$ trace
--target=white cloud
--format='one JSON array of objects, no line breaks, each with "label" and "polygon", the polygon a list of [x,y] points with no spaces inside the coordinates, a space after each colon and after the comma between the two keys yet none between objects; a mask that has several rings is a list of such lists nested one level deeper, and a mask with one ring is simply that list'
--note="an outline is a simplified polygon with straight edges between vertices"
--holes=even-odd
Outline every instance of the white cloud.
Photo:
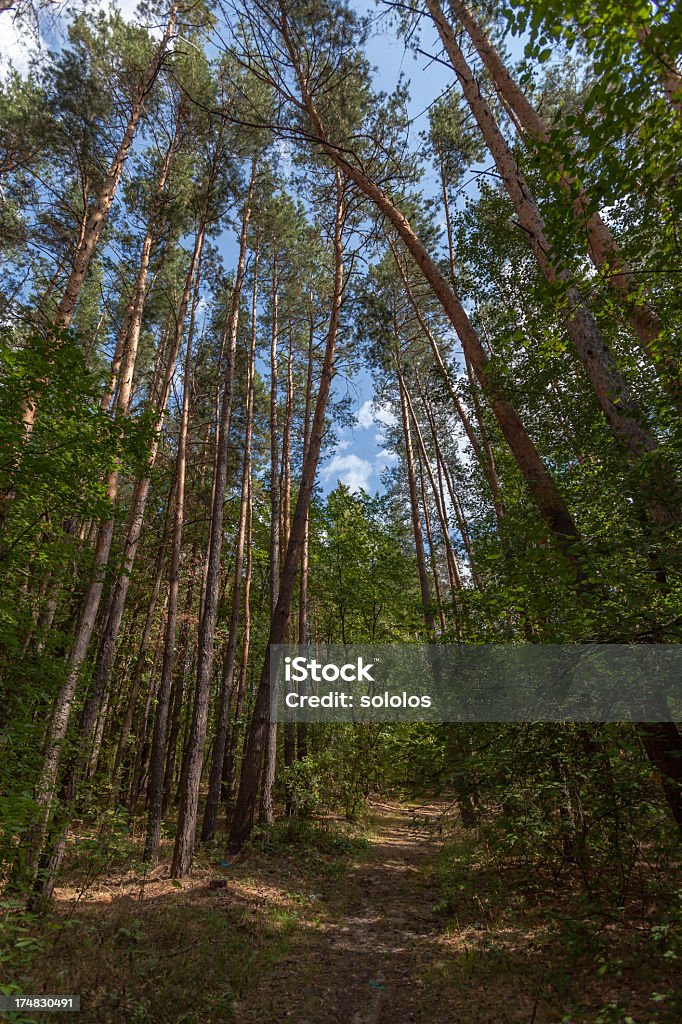
[{"label": "white cloud", "polygon": [[366,400],[356,414],[356,420],[359,426],[364,429],[368,429],[377,424],[390,427],[395,426],[397,422],[396,418],[389,406],[384,403],[377,405],[371,400]]},{"label": "white cloud", "polygon": [[[0,13],[0,77],[5,77],[11,64],[23,77],[28,74],[30,58],[39,45],[47,51],[47,44],[42,36],[37,40],[34,28],[29,24],[22,24],[15,18],[11,10]],[[112,7],[118,9],[125,21],[144,24],[147,20],[138,13],[139,0],[100,0],[93,4],[94,9],[107,11]],[[48,10],[46,16],[51,18],[50,27],[58,35],[65,37],[66,23],[75,10],[70,10],[65,4],[55,3],[55,12]],[[164,25],[162,17],[148,25],[150,33],[154,38],[161,39]],[[73,9],[80,5],[73,4]]]},{"label": "white cloud", "polygon": [[383,426],[392,427],[396,426],[398,421],[395,415],[391,409],[386,403],[382,403],[375,410],[375,421]]},{"label": "white cloud", "polygon": [[365,429],[372,427],[374,422],[374,418],[372,408],[373,404],[371,400],[366,400],[356,414],[356,419],[359,426]]},{"label": "white cloud", "polygon": [[400,460],[398,454],[393,451],[387,451],[383,450],[377,457],[377,463],[383,467],[397,464]]},{"label": "white cloud", "polygon": [[0,15],[0,73],[4,75],[7,71],[10,63],[20,74],[25,76],[28,71],[29,59],[32,47],[28,30],[19,28],[9,10]]},{"label": "white cloud", "polygon": [[343,451],[348,449],[351,445],[351,439],[341,439],[337,444],[337,451]]},{"label": "white cloud", "polygon": [[352,491],[356,492],[362,489],[369,491],[369,483],[374,472],[374,468],[371,462],[353,454],[337,455],[321,470],[321,478],[331,480],[335,478],[339,482],[345,484]]}]

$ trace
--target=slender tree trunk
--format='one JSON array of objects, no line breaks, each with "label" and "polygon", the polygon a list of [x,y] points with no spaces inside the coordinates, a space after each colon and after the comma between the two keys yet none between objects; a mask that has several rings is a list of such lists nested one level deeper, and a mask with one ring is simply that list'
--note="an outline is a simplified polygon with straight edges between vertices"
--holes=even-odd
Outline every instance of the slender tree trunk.
[{"label": "slender tree trunk", "polygon": [[[305,646],[308,642],[308,580],[309,558],[309,515],[306,511],[300,566],[298,620],[298,643]],[[303,448],[302,457],[305,461],[309,441],[313,374],[314,336],[313,293],[310,289],[309,314],[308,351],[303,436]],[[307,723],[299,722],[297,729],[296,751],[298,760],[306,757],[307,751]]]},{"label": "slender tree trunk", "polygon": [[[154,617],[160,591],[168,539],[166,529],[164,529],[164,536],[159,548],[155,570],[154,581],[146,615],[137,658],[133,672],[123,720],[120,727],[117,747],[114,759],[113,775],[116,780],[127,753],[129,738],[140,690],[154,623]],[[111,791],[116,796],[116,785]]]},{"label": "slender tree trunk", "polygon": [[168,735],[165,754],[162,816],[167,813],[174,785],[176,756],[185,688],[185,680],[191,673],[191,653],[189,649],[190,621],[198,573],[202,570],[202,563],[197,560],[198,545],[196,541],[193,547],[191,568],[188,574],[189,578],[185,598],[178,650],[176,661],[176,669],[173,687]]},{"label": "slender tree trunk", "polygon": [[415,379],[424,410],[428,421],[436,458],[436,465],[441,507],[446,514],[447,506],[443,484],[443,478],[445,478],[450,499],[469,562],[474,585],[480,589],[481,583],[468,527],[462,512],[461,506],[451,480],[448,469],[440,444],[435,420],[430,403],[420,381],[419,374],[415,372]]},{"label": "slender tree trunk", "polygon": [[143,713],[137,723],[135,729],[137,745],[129,791],[128,804],[128,810],[131,818],[136,814],[139,797],[142,791],[145,766],[149,751],[148,735],[150,715],[158,684],[158,665],[163,649],[163,639],[165,635],[165,624],[166,602],[164,602],[164,614],[156,641],[149,677],[149,685]]},{"label": "slender tree trunk", "polygon": [[[171,40],[175,32],[179,3],[176,2],[171,9],[162,38],[152,60],[136,90],[129,113],[126,128],[109,168],[93,208],[89,215],[74,255],[71,269],[64,293],[55,313],[54,326],[60,329],[68,327],[85,280],[88,268],[114,200],[147,100],[162,66]],[[25,402],[22,411],[22,419],[26,438],[32,432],[37,410],[37,398]]]},{"label": "slender tree trunk", "polygon": [[[449,577],[451,594],[453,605],[457,612],[461,632],[460,592],[462,588],[462,580],[450,537],[450,525],[447,521],[447,515],[442,488],[437,485],[420,426],[416,416],[410,393],[406,392],[412,421],[415,427],[419,452],[420,472],[423,480],[422,466],[425,466],[431,487],[431,491],[445,550],[445,562],[447,566],[447,577]],[[426,523],[428,532],[431,531],[430,523]],[[426,502],[425,494],[422,499],[422,505]],[[427,512],[425,507],[424,515],[425,521]]]},{"label": "slender tree trunk", "polygon": [[[480,445],[473,446],[483,473],[489,486],[497,520],[498,531],[503,535],[505,508],[493,454],[483,413],[480,405],[477,384],[474,379],[471,360],[464,349],[464,360],[470,385],[475,417],[480,437]],[[429,330],[410,286],[407,272],[392,246],[395,259],[406,287],[408,295],[422,327],[426,332],[439,369],[457,409],[460,418],[470,441],[474,433],[473,428],[469,425],[468,416],[460,411],[459,402],[446,369],[443,365],[436,341]],[[440,162],[441,185],[443,198],[448,246],[451,286],[457,292],[457,273],[449,199],[444,162],[441,157]]]},{"label": "slender tree trunk", "polygon": [[256,247],[252,297],[252,328],[250,348],[248,355],[244,443],[239,521],[236,546],[229,633],[224,659],[219,709],[213,746],[207,798],[202,825],[201,840],[209,843],[215,835],[229,720],[230,707],[234,685],[234,674],[239,625],[239,615],[241,603],[243,560],[247,525],[248,497],[251,475],[251,444],[253,424],[254,384],[257,331],[258,259],[258,247]]},{"label": "slender tree trunk", "polygon": [[74,257],[72,269],[55,317],[56,326],[65,328],[69,324],[86,275],[89,264],[112,205],[148,97],[159,73],[175,29],[179,4],[175,3],[171,9],[162,39],[144,76],[137,88],[129,113],[127,125],[116,153],[112,161],[93,209],[89,216],[82,239]]},{"label": "slender tree trunk", "polygon": [[[446,626],[436,554],[431,523],[431,519],[425,485],[422,458],[418,455],[419,482],[422,507],[424,514],[424,523],[429,551],[429,557],[431,568],[431,575],[433,579],[435,597],[441,631],[441,635],[445,634]],[[456,609],[454,593],[451,580],[451,592],[453,605]],[[462,630],[458,627],[458,633]]]},{"label": "slender tree trunk", "polygon": [[[270,615],[274,615],[279,590],[280,568],[280,506],[281,502],[279,486],[278,400],[278,377],[277,354],[278,332],[278,272],[277,253],[273,260],[273,316],[270,360],[271,380],[270,405],[271,482],[271,524],[270,547]],[[270,721],[264,760],[260,812],[260,823],[267,825],[274,820],[274,789],[276,766],[277,742],[277,724]]]},{"label": "slender tree trunk", "polygon": [[[285,418],[282,436],[282,509],[281,526],[282,546],[286,551],[290,530],[291,488],[291,433],[294,405],[293,362],[293,321],[289,320],[289,346],[287,362],[287,385]],[[292,768],[296,758],[296,724],[288,721],[284,726],[284,763],[286,768]],[[287,815],[292,814],[292,799],[291,786],[287,784],[285,801]],[[287,637],[288,643],[291,637]]]},{"label": "slender tree trunk", "polygon": [[165,752],[169,707],[174,668],[180,585],[180,570],[185,512],[185,492],[188,434],[192,384],[192,345],[200,283],[200,264],[204,233],[203,221],[197,233],[192,263],[186,280],[177,331],[182,332],[185,312],[189,298],[189,292],[194,282],[194,294],[186,345],[182,404],[176,463],[175,506],[170,558],[168,604],[161,675],[157,698],[150,757],[148,798],[148,820],[143,859],[153,863],[157,862],[163,809]]},{"label": "slender tree trunk", "polygon": [[[661,321],[647,299],[642,283],[622,255],[617,241],[598,211],[590,214],[591,202],[589,197],[576,181],[574,176],[560,168],[560,185],[569,197],[579,193],[570,205],[579,226],[586,231],[590,258],[597,268],[604,271],[606,281],[621,303],[644,350],[662,375],[662,382],[679,409],[682,405],[680,367],[674,356],[661,350],[657,343],[662,331]],[[470,8],[463,0],[451,0],[450,9],[466,30],[491,77],[495,89],[521,133],[531,145],[548,146],[551,142],[549,132],[542,117],[507,69],[503,61]]]},{"label": "slender tree trunk", "polygon": [[257,160],[253,157],[250,184],[243,211],[238,262],[233,289],[228,325],[228,352],[217,445],[214,493],[204,602],[199,628],[195,696],[188,751],[186,776],[181,786],[178,827],[171,869],[172,877],[179,878],[187,875],[191,867],[196,827],[199,790],[208,716],[220,578],[220,567],[223,535],[224,503],[227,480],[228,446],[234,387],[234,372],[240,302],[245,271],[247,239],[256,174]]},{"label": "slender tree trunk", "polygon": [[252,481],[249,475],[247,495],[247,508],[246,561],[244,583],[244,601],[240,668],[232,727],[230,733],[229,743],[226,750],[222,773],[223,785],[221,794],[228,811],[228,817],[232,806],[236,784],[236,764],[237,752],[242,726],[242,716],[246,691],[251,632],[251,607],[250,600],[253,558],[252,545]]},{"label": "slender tree trunk", "polygon": [[450,541],[449,528],[445,503],[441,501],[441,492],[437,486],[430,460],[424,441],[422,433],[409,392],[405,389],[407,404],[417,439],[420,456],[420,460],[426,468],[446,550],[446,557],[452,595],[453,606],[458,609],[458,595],[462,588],[462,581],[454,552]]},{"label": "slender tree trunk", "polygon": [[252,718],[244,753],[238,796],[230,831],[229,843],[230,849],[240,849],[247,840],[253,828],[261,763],[271,720],[270,657],[272,648],[282,643],[288,633],[296,576],[301,553],[307,515],[315,480],[333,371],[334,357],[343,297],[344,264],[343,259],[344,187],[341,173],[336,170],[337,203],[334,230],[334,282],[330,321],[326,341],[319,388],[311,428],[310,438],[302,468],[302,474],[291,531],[285,557],[277,604],[271,622],[269,636]]},{"label": "slender tree trunk", "polygon": [[396,357],[396,368],[398,377],[403,433],[405,448],[405,463],[407,473],[411,515],[420,584],[421,598],[424,621],[428,635],[432,637],[434,629],[433,613],[428,573],[423,542],[421,521],[419,509],[415,469],[405,383]]},{"label": "slender tree trunk", "polygon": [[463,54],[455,34],[445,18],[437,0],[427,0],[428,8],[461,86],[462,91],[497,167],[543,276],[551,285],[563,285],[567,303],[566,330],[591,383],[610,428],[630,458],[635,461],[657,447],[656,439],[644,425],[645,419],[616,365],[593,316],[583,303],[567,271],[558,270],[538,206],[499,127]]}]

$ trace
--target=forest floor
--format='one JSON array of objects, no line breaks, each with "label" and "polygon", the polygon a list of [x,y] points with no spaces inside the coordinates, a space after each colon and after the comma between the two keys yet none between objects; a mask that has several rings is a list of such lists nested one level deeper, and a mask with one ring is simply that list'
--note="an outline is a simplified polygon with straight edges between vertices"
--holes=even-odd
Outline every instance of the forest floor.
[{"label": "forest floor", "polygon": [[[586,904],[571,884],[501,872],[475,860],[465,835],[442,841],[445,803],[403,804],[377,802],[359,827],[334,819],[281,822],[254,842],[245,855],[225,862],[215,850],[200,855],[190,878],[180,883],[169,880],[167,860],[148,875],[140,863],[116,873],[110,853],[93,878],[94,845],[73,860],[69,884],[57,890],[55,910],[45,921],[18,927],[23,966],[13,972],[23,991],[82,995],[81,1024],[221,1024],[540,1024],[614,1024],[662,1024],[679,1019],[671,1003],[678,961],[652,940],[664,929],[656,910],[637,903],[609,915]],[[63,1015],[40,1014],[33,1017],[10,1015],[16,1021],[64,1021]]]}]

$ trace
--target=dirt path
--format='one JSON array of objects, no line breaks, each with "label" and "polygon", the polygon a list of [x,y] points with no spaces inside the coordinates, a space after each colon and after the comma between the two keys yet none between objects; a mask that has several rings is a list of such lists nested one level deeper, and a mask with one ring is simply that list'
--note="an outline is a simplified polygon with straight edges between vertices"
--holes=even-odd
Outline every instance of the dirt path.
[{"label": "dirt path", "polygon": [[451,834],[443,851],[438,827],[446,804],[410,805],[387,802],[374,805],[368,826],[350,828],[336,819],[289,819],[256,838],[243,856],[226,862],[217,847],[199,852],[191,877],[179,883],[168,878],[168,860],[141,876],[139,863],[79,885],[76,877],[57,891],[55,913],[41,924],[38,951],[15,977],[23,992],[81,994],[80,1024],[508,1024],[612,1024],[632,1020],[640,1024],[678,1024],[672,1008],[651,1003],[651,992],[673,992],[676,960],[664,960],[640,940],[641,914],[620,924],[611,917],[590,919],[578,889],[487,863],[468,834]]},{"label": "dirt path", "polygon": [[442,809],[438,804],[413,809],[385,803],[374,807],[376,826],[368,853],[335,884],[319,895],[318,911],[302,915],[288,945],[286,957],[276,965],[271,976],[235,1012],[239,1024],[294,1020],[298,1024],[376,1024],[434,1020],[433,1016],[423,1016],[425,979],[421,968],[432,952],[428,949],[441,930],[434,910],[437,894],[432,876],[433,861],[439,844],[433,827]]}]

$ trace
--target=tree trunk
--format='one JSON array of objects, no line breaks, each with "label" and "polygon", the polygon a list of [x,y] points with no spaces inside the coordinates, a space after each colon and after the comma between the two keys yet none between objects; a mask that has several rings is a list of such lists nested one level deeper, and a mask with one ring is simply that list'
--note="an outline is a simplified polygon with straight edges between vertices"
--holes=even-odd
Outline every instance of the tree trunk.
[{"label": "tree trunk", "polygon": [[240,510],[236,546],[229,633],[224,659],[219,709],[215,732],[207,797],[202,825],[201,842],[209,842],[215,837],[217,813],[220,801],[221,784],[229,721],[230,706],[234,687],[234,674],[239,625],[239,615],[241,603],[242,577],[247,521],[248,494],[251,476],[251,446],[253,422],[255,359],[257,334],[258,249],[257,247],[254,261],[252,303],[252,327],[250,349],[248,354],[244,449],[243,453]]},{"label": "tree trunk", "polygon": [[[488,483],[497,520],[498,530],[502,536],[504,525],[505,507],[496,468],[495,461],[479,399],[476,382],[473,378],[472,364],[467,351],[463,349],[464,360],[470,385],[475,417],[480,436],[480,445],[473,446],[483,473]],[[442,364],[437,344],[425,321],[411,289],[407,272],[392,246],[393,253],[405,284],[407,293],[418,317],[420,324],[427,334],[437,364],[455,404],[458,414],[470,441],[474,434],[473,428],[469,424],[468,415],[459,410],[459,402],[446,369]],[[455,292],[457,291],[457,274],[449,200],[444,163],[441,157],[440,162],[441,185],[446,225],[451,284]]]},{"label": "tree trunk", "polygon": [[166,621],[161,677],[158,691],[150,757],[148,797],[148,821],[143,860],[157,863],[163,808],[165,751],[169,708],[174,668],[180,585],[180,567],[184,525],[187,446],[192,384],[192,345],[200,283],[200,265],[204,234],[203,219],[196,237],[193,259],[186,279],[177,330],[181,335],[190,291],[194,283],[194,293],[187,337],[184,370],[183,393],[176,463],[175,501],[169,573],[168,611]]},{"label": "tree trunk", "polygon": [[433,411],[420,381],[419,374],[415,372],[415,379],[425,413],[428,421],[436,458],[436,466],[441,507],[446,513],[447,507],[445,489],[443,485],[445,479],[449,496],[463,543],[468,556],[473,584],[481,590],[481,582],[478,572],[469,530],[466,522],[441,449]]},{"label": "tree trunk", "polygon": [[[278,328],[278,305],[277,254],[275,253],[273,263],[273,316],[270,361],[271,376],[270,409],[271,483],[270,583],[270,613],[272,618],[277,603],[280,573],[280,502],[279,479],[278,411],[277,406],[278,377],[277,354]],[[266,826],[274,820],[274,791],[277,745],[277,723],[269,722],[261,791],[260,822]]]},{"label": "tree trunk", "polygon": [[416,434],[420,456],[420,460],[425,465],[430,484],[434,502],[439,520],[445,548],[452,596],[453,606],[458,607],[458,594],[462,587],[462,581],[454,552],[451,545],[448,519],[445,503],[442,499],[443,495],[436,482],[428,453],[424,441],[420,425],[417,419],[412,401],[406,389],[405,394],[410,415]]},{"label": "tree trunk", "polygon": [[[148,97],[159,73],[171,39],[175,31],[179,3],[177,1],[171,9],[162,39],[142,80],[136,89],[125,130],[78,243],[72,262],[72,267],[63,296],[57,308],[53,323],[56,328],[63,329],[69,326],[88,268],[115,197],[128,156],[137,132],[138,126]],[[22,412],[22,419],[26,438],[32,432],[37,410],[37,398],[25,401]]]},{"label": "tree trunk", "polygon": [[[294,406],[293,361],[293,321],[289,319],[289,345],[287,363],[287,385],[285,418],[282,436],[282,509],[281,526],[282,547],[286,551],[290,530],[291,488],[291,434]],[[296,758],[296,723],[286,722],[284,726],[284,763],[286,768],[292,768]],[[286,815],[292,814],[292,798],[291,787],[287,783],[286,794]],[[287,635],[286,642],[291,640]]]},{"label": "tree trunk", "polygon": [[195,694],[194,706],[189,741],[186,776],[181,786],[178,826],[170,876],[177,878],[186,876],[190,870],[193,854],[200,781],[207,726],[219,590],[223,534],[224,502],[227,480],[228,446],[234,387],[234,371],[240,302],[245,270],[247,239],[256,174],[257,160],[253,157],[250,184],[243,211],[238,262],[232,294],[228,326],[228,350],[217,447],[215,478],[204,603],[199,629]]},{"label": "tree trunk", "polygon": [[607,421],[614,435],[623,446],[630,459],[634,461],[657,447],[656,439],[644,425],[645,418],[619,372],[593,316],[584,305],[567,271],[557,269],[553,252],[546,236],[544,224],[537,204],[462,52],[455,34],[445,18],[437,0],[427,0],[428,8],[461,86],[463,93],[501,176],[505,187],[543,275],[550,284],[563,286],[567,303],[566,330],[591,383]]},{"label": "tree trunk", "polygon": [[240,849],[247,840],[253,827],[261,762],[269,728],[271,715],[270,658],[272,647],[281,644],[288,633],[297,569],[300,559],[307,515],[313,489],[324,430],[326,412],[333,371],[335,349],[343,297],[344,264],[343,259],[344,188],[341,174],[337,169],[336,174],[337,203],[334,230],[334,280],[330,322],[327,334],[319,388],[312,422],[310,438],[302,468],[301,481],[289,541],[287,547],[277,603],[272,617],[267,647],[243,760],[238,797],[231,826],[229,841],[230,849]]},{"label": "tree trunk", "polygon": [[429,580],[423,543],[421,522],[420,518],[409,416],[405,385],[400,366],[396,357],[396,367],[398,379],[401,408],[401,416],[405,448],[405,455],[413,532],[420,585],[422,607],[425,624],[428,636],[433,637],[434,623]]},{"label": "tree trunk", "polygon": [[[662,352],[656,343],[662,331],[661,321],[643,293],[642,283],[622,255],[617,241],[598,211],[590,214],[591,200],[572,175],[560,169],[560,184],[569,197],[578,192],[577,198],[572,201],[571,208],[577,224],[586,230],[589,256],[595,266],[604,271],[605,280],[622,305],[643,348],[662,376],[662,382],[679,410],[682,406],[682,384],[679,365],[673,354]],[[500,56],[471,10],[463,0],[451,0],[450,8],[467,32],[490,75],[497,93],[511,114],[513,121],[531,144],[549,145],[551,141],[547,126],[537,110],[508,71]]]},{"label": "tree trunk", "polygon": [[[421,501],[424,514],[424,522],[429,550],[429,556],[434,587],[436,606],[438,613],[441,635],[446,633],[446,623],[443,608],[441,588],[438,572],[437,560],[431,524],[431,517],[428,506],[428,502],[424,480],[424,476],[422,458],[418,455],[418,464]],[[451,580],[451,594],[453,607],[457,607]],[[458,625],[458,632],[461,632]]]},{"label": "tree trunk", "polygon": [[244,600],[241,655],[239,677],[232,725],[229,743],[226,750],[222,775],[223,785],[221,794],[229,815],[233,802],[236,783],[236,764],[237,752],[241,730],[241,720],[245,699],[250,648],[251,626],[251,607],[250,603],[252,568],[252,483],[249,475],[247,495],[247,509],[246,562],[244,584]]},{"label": "tree trunk", "polygon": [[[298,643],[305,646],[308,642],[308,580],[309,558],[309,515],[306,511],[300,566],[298,620]],[[303,446],[302,457],[305,461],[309,441],[313,371],[314,336],[313,295],[310,289],[308,345],[305,403],[303,430]],[[296,755],[298,759],[306,758],[307,750],[307,723],[299,722],[297,729]]]},{"label": "tree trunk", "polygon": [[[163,566],[167,545],[167,527],[159,548],[155,570],[153,587],[147,610],[137,658],[133,672],[124,716],[120,727],[117,747],[114,759],[113,777],[117,780],[121,766],[127,754],[129,737],[136,708],[154,622],[154,616],[160,591],[163,572]],[[111,794],[116,797],[116,788],[115,783]],[[171,500],[169,496],[169,509]]]}]

